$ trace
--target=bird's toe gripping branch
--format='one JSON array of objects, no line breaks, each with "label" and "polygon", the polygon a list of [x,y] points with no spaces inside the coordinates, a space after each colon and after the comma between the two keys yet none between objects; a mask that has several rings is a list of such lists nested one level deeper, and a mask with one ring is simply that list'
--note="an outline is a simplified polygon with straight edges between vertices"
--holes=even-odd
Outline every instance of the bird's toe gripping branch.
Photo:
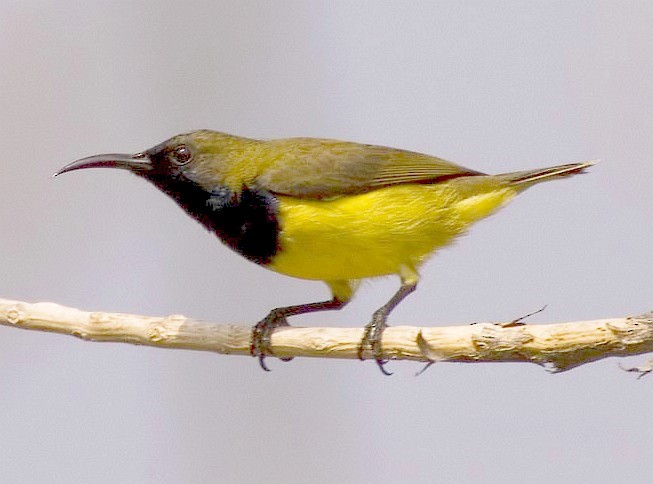
[{"label": "bird's toe gripping branch", "polygon": [[358,350],[358,356],[360,360],[364,360],[364,351],[371,350],[374,358],[378,366],[382,373],[388,376],[392,375],[392,372],[387,371],[384,366],[389,361],[383,357],[382,346],[382,336],[383,332],[388,326],[386,322],[387,318],[387,312],[380,309],[375,312],[370,323],[365,326],[365,331]]},{"label": "bird's toe gripping branch", "polygon": [[[252,339],[250,347],[250,351],[253,356],[258,357],[261,368],[266,371],[270,371],[265,362],[266,356],[274,356],[271,346],[271,336],[274,329],[283,326],[289,326],[285,314],[273,309],[265,318],[257,323],[252,330]],[[283,361],[289,361],[293,358],[282,358]]]},{"label": "bird's toe gripping branch", "polygon": [[383,357],[382,346],[382,336],[383,332],[387,327],[387,319],[389,315],[398,304],[416,289],[418,277],[414,271],[408,268],[404,268],[405,274],[402,275],[402,284],[400,288],[388,302],[374,313],[371,322],[366,325],[364,334],[359,347],[358,354],[359,359],[363,360],[364,350],[371,350],[378,366],[382,373],[389,376],[393,373],[387,371],[383,366],[389,361]]}]

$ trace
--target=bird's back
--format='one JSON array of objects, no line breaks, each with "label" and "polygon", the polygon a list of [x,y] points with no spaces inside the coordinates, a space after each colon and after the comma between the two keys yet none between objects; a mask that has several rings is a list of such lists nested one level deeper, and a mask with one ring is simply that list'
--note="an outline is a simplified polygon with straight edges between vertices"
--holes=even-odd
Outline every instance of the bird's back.
[{"label": "bird's back", "polygon": [[229,161],[233,168],[234,182],[241,179],[243,173],[252,178],[254,183],[274,193],[302,198],[322,199],[368,192],[376,189],[399,184],[421,183],[428,184],[463,176],[481,175],[481,173],[436,157],[414,152],[379,146],[325,139],[309,138],[290,138],[255,142],[235,150]]}]

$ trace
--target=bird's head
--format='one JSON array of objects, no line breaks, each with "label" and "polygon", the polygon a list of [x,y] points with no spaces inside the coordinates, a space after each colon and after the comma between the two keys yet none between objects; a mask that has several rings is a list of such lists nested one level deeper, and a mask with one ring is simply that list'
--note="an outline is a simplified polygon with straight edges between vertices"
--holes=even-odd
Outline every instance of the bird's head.
[{"label": "bird's head", "polygon": [[186,180],[209,190],[218,185],[226,184],[229,175],[230,153],[244,149],[247,144],[255,141],[207,130],[199,130],[175,136],[147,150],[133,154],[125,154],[117,153],[96,155],[80,159],[65,166],[53,175],[55,176],[80,169],[101,167],[124,169],[147,179],[160,186],[176,180]]}]

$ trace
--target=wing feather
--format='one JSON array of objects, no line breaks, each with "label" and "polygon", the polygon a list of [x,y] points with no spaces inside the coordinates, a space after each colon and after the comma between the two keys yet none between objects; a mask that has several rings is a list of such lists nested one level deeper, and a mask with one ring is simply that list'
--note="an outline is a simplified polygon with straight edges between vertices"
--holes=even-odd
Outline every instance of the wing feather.
[{"label": "wing feather", "polygon": [[357,194],[392,185],[416,183],[436,183],[456,177],[480,175],[484,174],[439,158],[419,153],[378,146],[331,140],[308,138],[294,138],[266,141],[261,143],[261,149],[274,154],[255,179],[256,184],[274,193],[306,198],[328,198],[351,194]]}]

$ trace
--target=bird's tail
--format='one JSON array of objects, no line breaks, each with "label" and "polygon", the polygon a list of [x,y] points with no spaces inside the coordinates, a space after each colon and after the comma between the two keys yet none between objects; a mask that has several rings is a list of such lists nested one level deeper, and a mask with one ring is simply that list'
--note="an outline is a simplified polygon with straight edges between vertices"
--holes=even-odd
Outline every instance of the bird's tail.
[{"label": "bird's tail", "polygon": [[499,175],[498,176],[513,185],[522,185],[523,189],[540,182],[582,173],[589,167],[595,164],[599,160],[562,165],[539,169],[515,172]]}]

